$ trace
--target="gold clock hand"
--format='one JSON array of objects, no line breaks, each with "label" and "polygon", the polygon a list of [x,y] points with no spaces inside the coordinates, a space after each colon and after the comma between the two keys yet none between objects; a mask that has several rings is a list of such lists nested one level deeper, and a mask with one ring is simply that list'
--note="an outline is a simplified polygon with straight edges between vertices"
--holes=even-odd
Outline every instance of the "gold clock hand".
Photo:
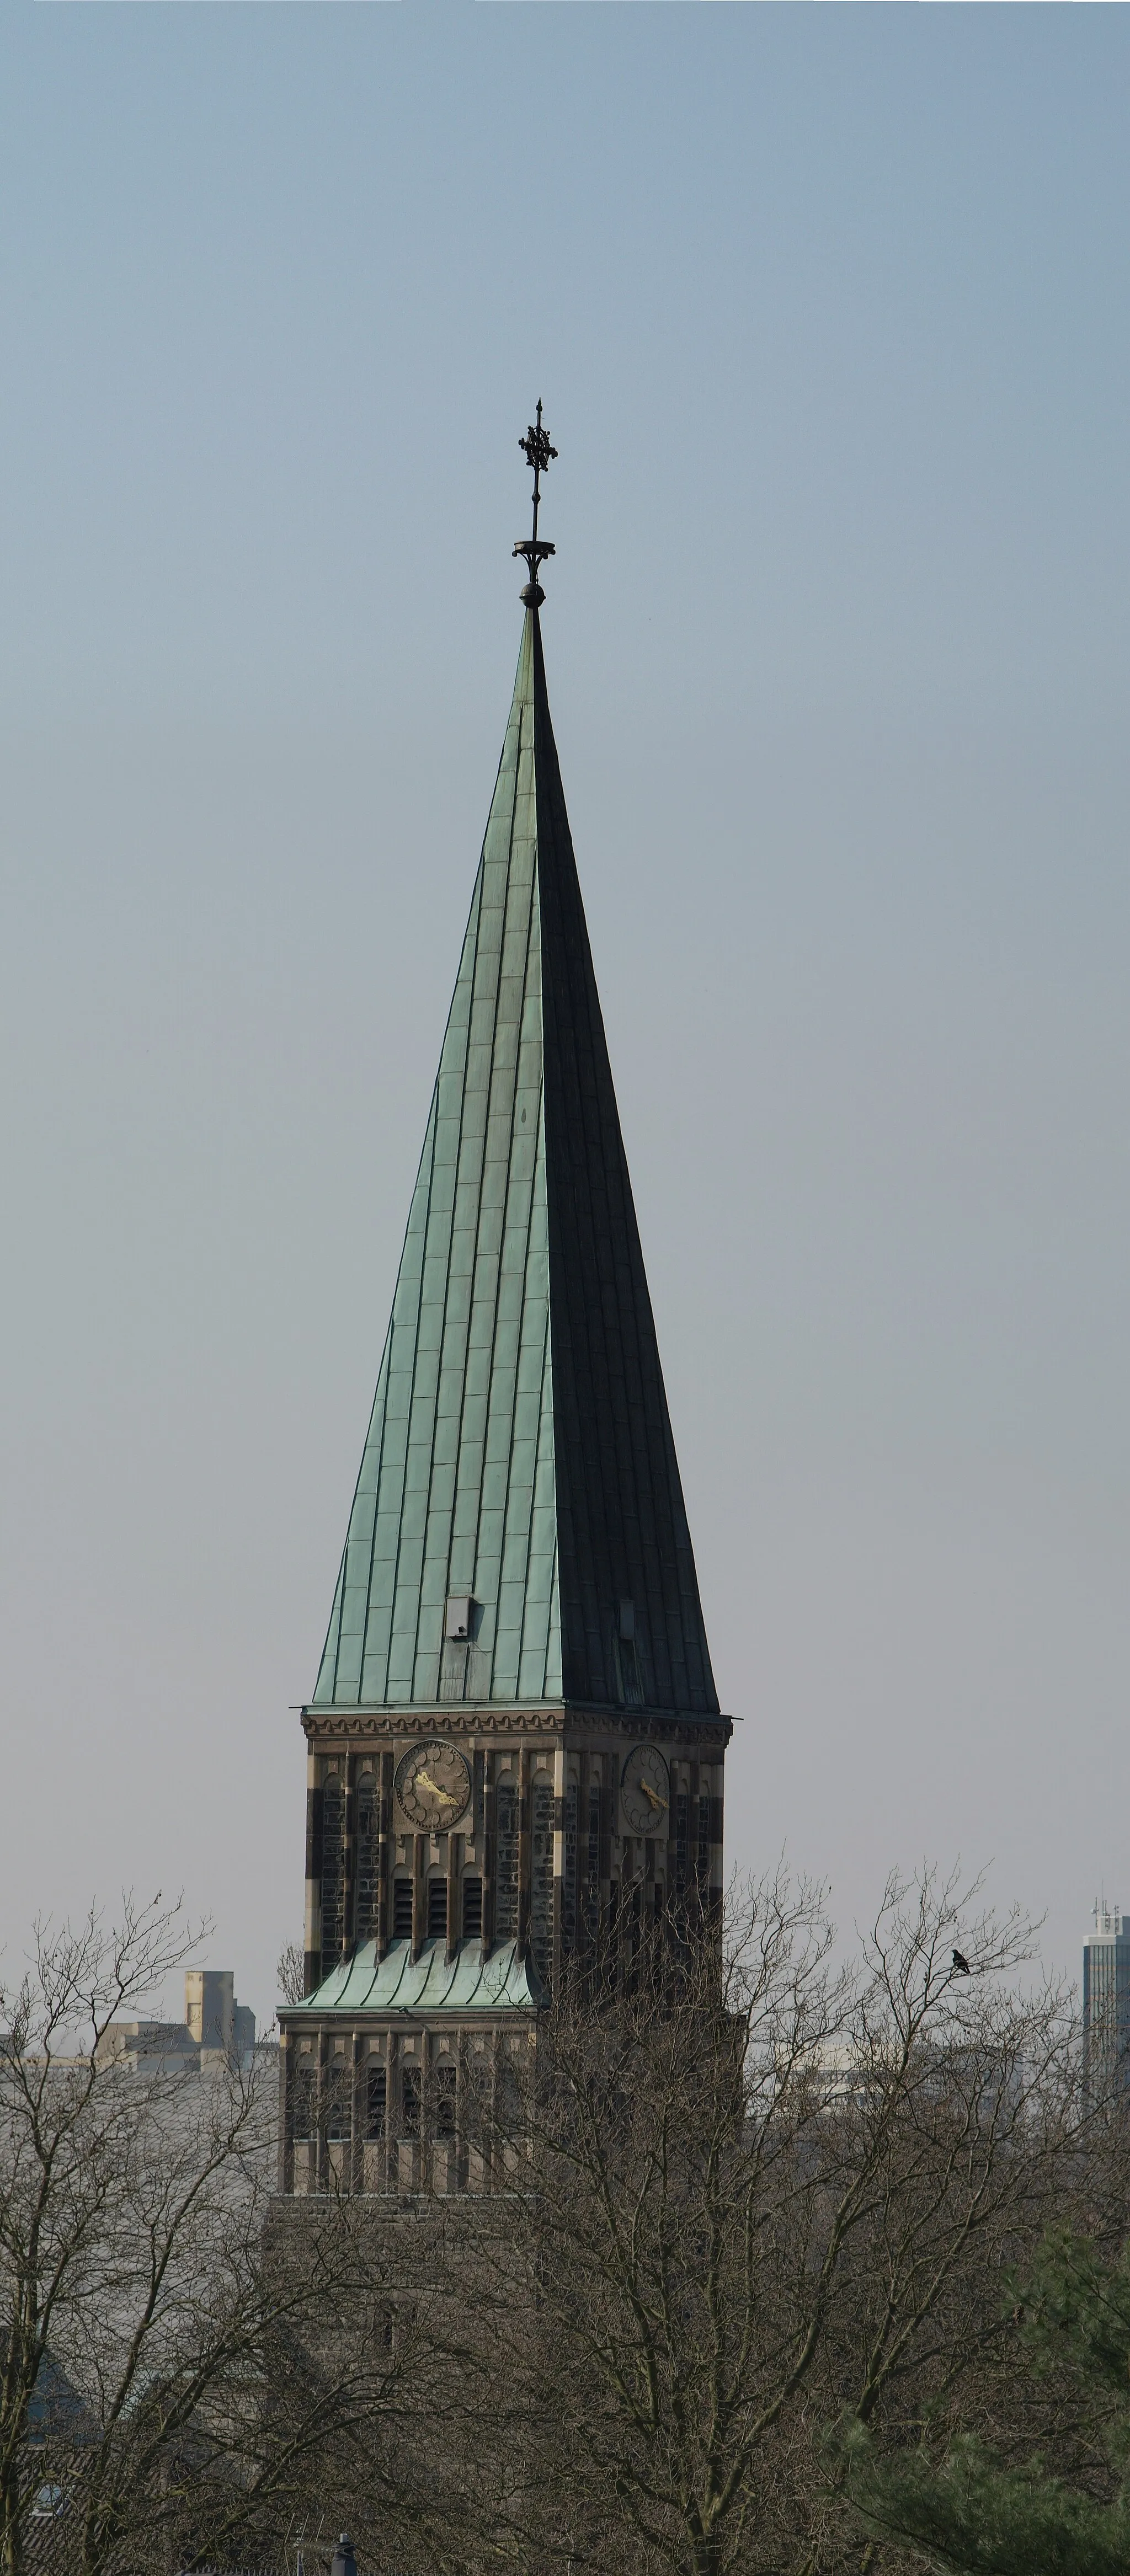
[{"label": "gold clock hand", "polygon": [[416,1784],[429,1790],[444,1803],[458,1803],[456,1794],[443,1791],[441,1786],[435,1781],[428,1772],[421,1770],[416,1775]]},{"label": "gold clock hand", "polygon": [[666,1811],[667,1801],[654,1792],[642,1777],[639,1784],[652,1807],[658,1811]]}]

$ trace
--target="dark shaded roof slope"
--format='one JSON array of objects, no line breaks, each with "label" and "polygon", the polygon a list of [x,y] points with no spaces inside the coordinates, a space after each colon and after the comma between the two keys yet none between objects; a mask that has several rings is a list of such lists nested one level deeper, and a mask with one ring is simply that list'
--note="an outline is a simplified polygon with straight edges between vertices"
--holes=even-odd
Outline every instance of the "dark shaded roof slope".
[{"label": "dark shaded roof slope", "polygon": [[[718,1714],[660,1361],[548,704],[537,610],[527,611],[513,702],[421,1159],[390,1325],[313,1705],[350,1707],[534,1700]],[[476,1604],[468,1643],[445,1639],[446,1600],[467,1594]]]}]

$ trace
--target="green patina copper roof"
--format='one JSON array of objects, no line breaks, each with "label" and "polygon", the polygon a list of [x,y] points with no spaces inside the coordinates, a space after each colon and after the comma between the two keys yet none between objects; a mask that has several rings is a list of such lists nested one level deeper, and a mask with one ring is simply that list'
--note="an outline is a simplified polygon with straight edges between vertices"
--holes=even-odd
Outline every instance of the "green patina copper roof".
[{"label": "green patina copper roof", "polygon": [[367,1942],[342,1961],[315,1991],[288,2009],[296,2014],[381,2012],[428,2013],[462,2012],[494,2014],[510,2010],[532,2012],[548,1999],[531,1956],[518,1960],[516,1942],[501,1943],[484,1959],[479,1940],[463,1940],[448,1961],[443,1940],[427,1940],[414,1961],[410,1941],[395,1941],[379,1962],[375,1942]]},{"label": "green patina copper roof", "polygon": [[[621,1703],[713,1715],[718,1709],[619,1120],[548,707],[538,616],[528,610],[509,720],[407,1229],[393,1309],[314,1701],[315,1706],[434,1706],[440,1701]],[[463,1594],[477,1603],[470,1650],[445,1644],[445,1604]],[[633,1603],[634,1655],[620,1646],[621,1601]]]}]

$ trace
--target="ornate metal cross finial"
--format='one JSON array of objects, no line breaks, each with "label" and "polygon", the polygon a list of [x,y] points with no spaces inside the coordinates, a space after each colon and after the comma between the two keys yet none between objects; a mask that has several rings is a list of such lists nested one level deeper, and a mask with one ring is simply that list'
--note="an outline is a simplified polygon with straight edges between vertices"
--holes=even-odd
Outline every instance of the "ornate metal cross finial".
[{"label": "ornate metal cross finial", "polygon": [[513,549],[514,557],[524,557],[531,577],[519,596],[527,606],[540,607],[545,596],[537,577],[540,563],[555,553],[554,545],[538,538],[538,518],[540,502],[540,477],[558,453],[542,424],[542,403],[539,397],[536,408],[536,423],[529,425],[526,435],[518,441],[533,471],[533,522],[531,539],[517,542]]},{"label": "ornate metal cross finial", "polygon": [[551,445],[548,434],[542,424],[542,403],[539,397],[536,409],[536,425],[529,426],[525,437],[519,440],[519,446],[527,456],[530,465],[534,472],[534,508],[536,513],[539,500],[539,477],[541,472],[548,469],[550,461],[556,459],[558,451]]}]

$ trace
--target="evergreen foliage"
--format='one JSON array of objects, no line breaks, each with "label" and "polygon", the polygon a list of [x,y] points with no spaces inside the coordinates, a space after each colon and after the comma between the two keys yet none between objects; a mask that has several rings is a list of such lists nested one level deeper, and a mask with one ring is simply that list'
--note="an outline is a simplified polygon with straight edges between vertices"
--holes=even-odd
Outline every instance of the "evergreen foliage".
[{"label": "evergreen foliage", "polygon": [[970,2435],[956,2439],[939,2464],[925,2447],[880,2458],[866,2428],[854,2422],[845,2437],[849,2492],[875,2538],[918,2550],[934,2564],[959,2576],[1126,2576],[1130,2566],[1130,2239],[1111,2261],[1089,2240],[1061,2232],[1045,2237],[1016,2308],[1018,2343],[1023,2365],[1037,2378],[1059,2377],[1076,2437],[1077,2467],[1071,2478],[1051,2473],[1040,2449],[1017,2464]]}]

